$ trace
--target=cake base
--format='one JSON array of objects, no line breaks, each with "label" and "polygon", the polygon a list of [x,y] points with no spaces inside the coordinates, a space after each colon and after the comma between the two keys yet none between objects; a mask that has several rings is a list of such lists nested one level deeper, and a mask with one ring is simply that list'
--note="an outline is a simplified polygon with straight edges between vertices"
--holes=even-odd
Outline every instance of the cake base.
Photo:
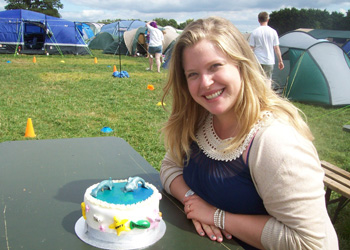
[{"label": "cake base", "polygon": [[123,250],[127,250],[142,249],[152,245],[162,238],[166,230],[166,226],[163,220],[160,221],[158,227],[153,230],[148,234],[143,237],[142,235],[132,235],[128,236],[127,233],[123,236],[122,240],[114,242],[110,242],[101,240],[90,235],[87,229],[87,225],[84,218],[80,217],[75,225],[75,231],[78,237],[83,241],[88,244],[98,248],[110,250],[116,250],[114,249]]}]

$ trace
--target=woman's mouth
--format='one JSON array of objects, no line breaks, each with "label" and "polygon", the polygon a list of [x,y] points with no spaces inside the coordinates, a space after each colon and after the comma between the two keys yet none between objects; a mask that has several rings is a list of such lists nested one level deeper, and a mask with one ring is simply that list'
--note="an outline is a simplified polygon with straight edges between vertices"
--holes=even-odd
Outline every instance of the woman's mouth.
[{"label": "woman's mouth", "polygon": [[219,96],[223,93],[224,90],[222,89],[210,95],[204,97],[208,100],[210,100],[215,98]]}]

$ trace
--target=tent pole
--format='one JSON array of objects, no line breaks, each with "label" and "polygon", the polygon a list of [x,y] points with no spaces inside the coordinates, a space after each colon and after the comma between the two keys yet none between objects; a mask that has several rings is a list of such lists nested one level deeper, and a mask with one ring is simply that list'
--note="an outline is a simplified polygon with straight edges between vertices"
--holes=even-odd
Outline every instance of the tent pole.
[{"label": "tent pole", "polygon": [[118,26],[119,30],[118,28],[119,37],[118,35],[119,43],[119,66],[120,72],[122,72],[121,63],[121,49],[120,51],[121,43],[121,39],[120,35],[121,31],[120,30],[120,26],[119,25],[121,24],[119,23],[118,22]]}]

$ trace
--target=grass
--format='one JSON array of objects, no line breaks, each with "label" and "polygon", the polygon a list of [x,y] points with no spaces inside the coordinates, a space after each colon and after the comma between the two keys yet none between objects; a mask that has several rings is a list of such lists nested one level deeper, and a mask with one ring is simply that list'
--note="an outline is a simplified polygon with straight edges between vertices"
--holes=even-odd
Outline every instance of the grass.
[{"label": "grass", "polygon": [[[162,107],[157,105],[161,98],[162,86],[167,74],[144,71],[148,65],[148,59],[142,58],[121,57],[122,69],[130,73],[131,78],[116,78],[112,76],[114,64],[120,71],[119,57],[95,52],[98,63],[94,64],[94,59],[89,56],[36,56],[37,63],[33,64],[33,56],[25,56],[1,55],[0,80],[1,84],[0,95],[0,141],[24,140],[24,134],[27,118],[32,118],[34,129],[37,135],[36,139],[72,138],[77,137],[112,136],[122,137],[127,141],[154,166],[160,166],[160,155],[165,153],[159,138],[159,129],[167,116]],[[99,130],[106,126],[113,128],[113,132],[109,134],[104,134]],[[152,84],[156,88],[152,91],[147,89],[148,84]]]},{"label": "grass", "polygon": [[[122,56],[121,61],[122,70],[128,71],[130,78],[116,78],[112,76],[114,64],[120,72],[120,63],[119,56],[103,54],[99,51],[93,51],[95,57],[86,56],[36,56],[36,63],[33,63],[33,55],[0,55],[0,142],[9,141],[88,137],[114,136],[123,138],[152,165],[155,169],[159,170],[162,159],[165,153],[159,131],[168,115],[161,106],[156,105],[161,101],[163,83],[166,79],[166,69],[161,74],[145,71],[148,66],[148,59]],[[342,108],[331,108],[295,103],[306,115],[308,123],[315,137],[314,143],[319,153],[320,159],[328,161],[340,167],[350,171],[350,133],[342,130],[343,126],[350,123],[350,107]],[[350,249],[350,207],[348,204],[341,212],[335,225],[340,241],[340,249]],[[34,128],[37,136],[33,139],[24,138],[27,118],[32,118]],[[112,128],[113,132],[108,134],[102,133],[101,129],[106,126]],[[150,84],[154,86],[154,91],[146,88]],[[332,215],[334,211],[334,206],[329,208]],[[93,62],[97,57],[97,64]]]}]

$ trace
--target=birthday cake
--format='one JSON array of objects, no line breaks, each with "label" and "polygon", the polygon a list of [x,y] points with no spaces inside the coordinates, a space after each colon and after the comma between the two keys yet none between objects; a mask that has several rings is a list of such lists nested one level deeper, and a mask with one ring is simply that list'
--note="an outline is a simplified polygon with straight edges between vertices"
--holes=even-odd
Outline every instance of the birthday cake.
[{"label": "birthday cake", "polygon": [[95,246],[107,249],[111,249],[117,246],[120,249],[133,249],[146,247],[156,242],[164,235],[165,229],[165,224],[162,220],[162,215],[159,210],[159,201],[163,198],[155,186],[145,181],[139,177],[131,177],[127,180],[115,180],[109,179],[93,185],[87,188],[84,197],[84,202],[81,203],[82,217],[84,220],[84,226],[83,233],[77,233],[79,237],[88,243]]}]

